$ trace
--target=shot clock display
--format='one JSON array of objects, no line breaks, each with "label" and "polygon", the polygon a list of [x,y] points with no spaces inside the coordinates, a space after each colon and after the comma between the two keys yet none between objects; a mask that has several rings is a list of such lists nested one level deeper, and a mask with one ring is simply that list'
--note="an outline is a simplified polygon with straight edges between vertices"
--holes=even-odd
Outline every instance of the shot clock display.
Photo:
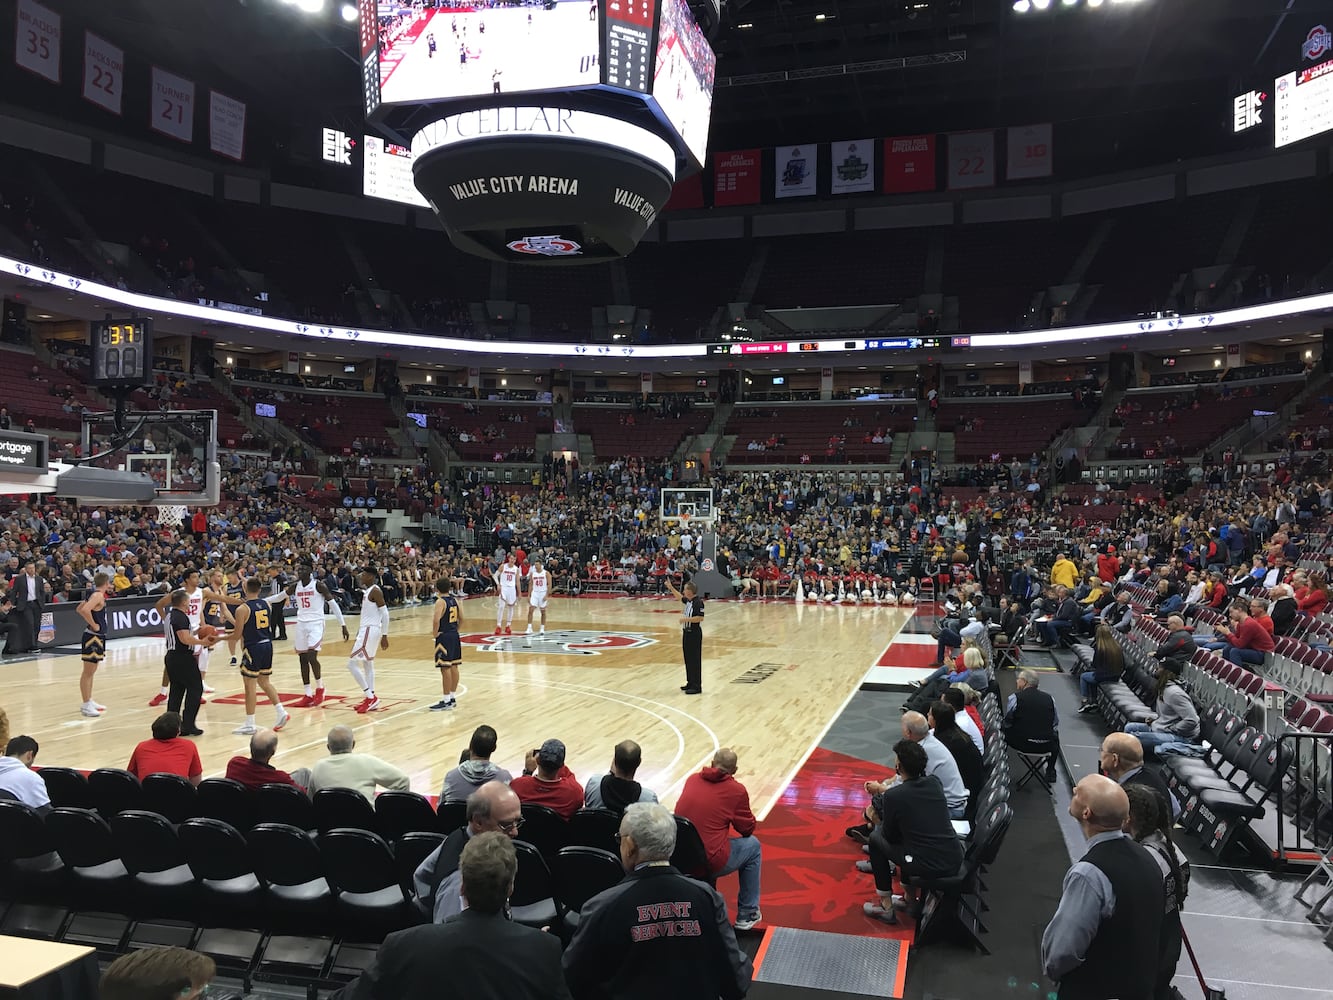
[{"label": "shot clock display", "polygon": [[93,322],[90,333],[92,379],[94,386],[133,388],[149,384],[152,379],[152,322],[145,319],[109,320]]}]

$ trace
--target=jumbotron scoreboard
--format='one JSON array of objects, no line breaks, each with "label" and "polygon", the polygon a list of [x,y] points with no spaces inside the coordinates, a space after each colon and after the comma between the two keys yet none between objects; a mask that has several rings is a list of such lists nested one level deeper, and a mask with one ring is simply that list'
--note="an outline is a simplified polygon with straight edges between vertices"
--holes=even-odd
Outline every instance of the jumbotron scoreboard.
[{"label": "jumbotron scoreboard", "polygon": [[[576,263],[622,256],[633,249],[666,203],[675,180],[699,169],[706,154],[716,59],[686,0],[545,0],[480,7],[360,0],[363,91],[368,122],[382,137],[365,145],[366,193],[433,207],[456,246],[481,256],[512,261]],[[409,167],[416,192],[405,191],[402,181]]]}]

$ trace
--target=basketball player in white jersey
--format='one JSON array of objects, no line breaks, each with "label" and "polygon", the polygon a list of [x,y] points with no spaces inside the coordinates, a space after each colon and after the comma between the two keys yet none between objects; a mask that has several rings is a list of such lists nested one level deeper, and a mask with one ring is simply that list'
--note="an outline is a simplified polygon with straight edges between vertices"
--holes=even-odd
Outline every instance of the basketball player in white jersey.
[{"label": "basketball player in white jersey", "polygon": [[[326,586],[313,578],[313,566],[309,561],[304,561],[299,564],[298,581],[288,585],[287,592],[296,609],[295,637],[294,648],[298,655],[304,692],[304,697],[295,703],[293,707],[314,707],[321,704],[325,695],[325,685],[318,657],[325,629],[325,604],[330,604],[341,628],[344,642],[350,638],[343,613],[338,603]],[[312,689],[311,680],[313,672],[315,684]]]},{"label": "basketball player in white jersey", "polygon": [[511,551],[506,554],[505,561],[496,574],[499,596],[497,607],[496,635],[512,635],[512,623],[518,596],[520,570],[515,561],[515,554]]},{"label": "basketball player in white jersey", "polygon": [[540,610],[540,635],[544,635],[546,631],[547,607],[547,599],[549,591],[549,578],[542,562],[539,558],[533,562],[527,575],[529,583],[529,606],[527,616],[527,623],[526,634],[531,634],[534,611]]},{"label": "basketball player in white jersey", "polygon": [[[235,606],[245,604],[244,599],[218,592],[211,587],[200,587],[200,571],[191,568],[184,576],[182,586],[187,595],[185,610],[189,620],[191,633],[196,635],[202,622],[206,601]],[[209,645],[193,646],[201,677],[206,676],[208,665]],[[166,703],[169,692],[169,680],[164,669],[160,691],[149,703],[149,707],[156,707]],[[170,602],[171,592],[167,591],[156,603],[155,608],[163,621],[167,621],[166,608]],[[205,682],[203,688],[204,694],[211,693],[215,690]]]},{"label": "basketball player in white jersey", "polygon": [[[380,704],[374,690],[374,661],[377,649],[388,649],[389,610],[382,593],[376,582],[378,575],[372,567],[365,567],[360,571],[359,580],[363,593],[360,614],[360,625],[354,641],[348,664],[349,671],[363,691],[364,699],[354,710],[361,714],[380,709]],[[359,660],[364,662],[364,671],[356,665]]]}]

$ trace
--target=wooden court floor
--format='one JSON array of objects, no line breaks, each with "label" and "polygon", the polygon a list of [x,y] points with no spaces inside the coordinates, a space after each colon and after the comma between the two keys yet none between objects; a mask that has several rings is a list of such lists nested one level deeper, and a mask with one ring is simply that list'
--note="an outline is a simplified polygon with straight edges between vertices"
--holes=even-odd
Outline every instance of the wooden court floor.
[{"label": "wooden court floor", "polygon": [[[521,617],[511,638],[494,639],[495,599],[464,601],[464,655],[457,709],[431,713],[441,689],[433,664],[430,605],[394,611],[389,648],[376,657],[376,688],[385,708],[366,717],[352,711],[361,696],[345,667],[351,644],[342,641],[335,622],[329,621],[321,658],[330,696],[319,709],[292,709],[274,764],[286,770],[311,765],[326,754],[324,736],[337,723],[354,727],[358,750],[375,754],[406,770],[417,792],[435,794],[477,725],[490,724],[500,735],[495,762],[519,774],[525,751],[554,736],[566,742],[568,765],[580,780],[609,766],[614,744],[629,737],[643,745],[643,762],[638,778],[671,805],[687,776],[709,760],[718,745],[732,746],[739,755],[738,779],[748,787],[755,812],[764,815],[911,612],[890,607],[710,601],[705,626],[703,695],[684,696],[678,604],[666,598],[552,598],[546,638],[522,636]],[[149,737],[162,661],[161,639],[113,639],[95,682],[94,698],[108,707],[102,718],[86,720],[78,714],[78,654],[70,652],[0,663],[0,703],[10,716],[11,734],[28,733],[40,742],[39,764],[79,767],[124,766],[135,743]],[[240,678],[221,643],[213,653],[207,680],[216,690],[199,714],[199,745],[205,776],[220,775],[232,755],[246,752],[248,738],[231,734],[243,720]],[[276,647],[274,685],[288,704],[302,695],[298,665],[289,640]],[[256,723],[270,725],[274,712],[261,694]]]}]

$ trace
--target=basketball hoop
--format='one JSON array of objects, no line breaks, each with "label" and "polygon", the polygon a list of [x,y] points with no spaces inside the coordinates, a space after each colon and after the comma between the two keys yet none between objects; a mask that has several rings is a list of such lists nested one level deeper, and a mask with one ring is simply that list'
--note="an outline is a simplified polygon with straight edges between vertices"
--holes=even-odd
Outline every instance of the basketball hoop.
[{"label": "basketball hoop", "polygon": [[681,513],[679,517],[679,521],[682,528],[688,528],[689,524],[690,516],[688,513]]},{"label": "basketball hoop", "polygon": [[157,519],[160,525],[177,527],[181,526],[188,512],[188,507],[184,505],[159,505]]}]

